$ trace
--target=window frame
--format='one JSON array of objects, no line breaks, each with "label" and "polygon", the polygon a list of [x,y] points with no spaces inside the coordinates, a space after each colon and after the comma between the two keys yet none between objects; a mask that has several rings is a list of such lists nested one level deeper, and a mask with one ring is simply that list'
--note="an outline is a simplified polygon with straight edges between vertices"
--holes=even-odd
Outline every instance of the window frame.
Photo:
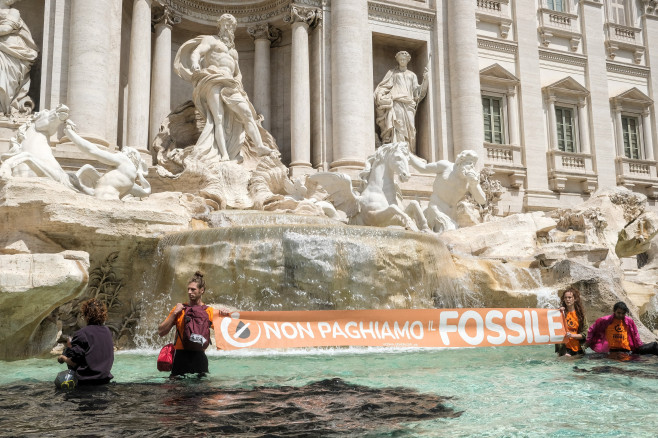
[{"label": "window frame", "polygon": [[482,102],[483,116],[483,121],[482,119],[484,134],[483,141],[490,144],[500,144],[505,145],[509,144],[509,138],[508,133],[509,129],[508,124],[509,117],[508,115],[507,98],[506,94],[498,92],[494,92],[484,88],[481,92],[481,102],[487,97],[491,101],[495,100],[500,102],[500,125],[501,133],[500,131],[501,142],[496,142],[494,137],[493,122],[493,115],[490,119],[492,123],[492,141],[488,141],[486,137],[486,131],[484,121],[484,102]]},{"label": "window frame", "polygon": [[[634,18],[632,9],[634,8],[630,5],[628,0],[606,0],[606,10],[608,22],[612,23],[619,26],[630,27],[634,27]],[[615,18],[619,16],[619,10],[623,10],[623,17],[624,23],[620,23],[618,19]]]},{"label": "window frame", "polygon": [[[546,9],[557,12],[568,13],[570,9],[568,4],[569,0],[545,0],[545,5]],[[560,2],[562,7],[561,9],[557,9],[556,6],[558,2]]]},{"label": "window frame", "polygon": [[[555,146],[556,150],[567,153],[580,153],[580,129],[578,118],[578,106],[570,104],[557,100],[554,105],[555,115],[555,124],[554,128],[556,132],[557,143]],[[564,149],[560,149],[560,129],[559,131],[560,121],[557,114],[558,110],[562,111],[566,110],[571,113],[571,122],[573,150],[567,150],[566,143],[566,139],[563,138],[564,143]]]},{"label": "window frame", "polygon": [[[625,158],[637,160],[644,160],[646,156],[646,150],[643,132],[644,132],[643,119],[642,114],[626,111],[622,111],[620,115],[621,119],[621,126],[623,143],[621,145],[623,155]],[[629,140],[629,151],[631,156],[627,155],[626,146],[626,133],[624,130],[624,119],[628,120],[631,119],[635,120],[636,124],[635,131],[636,129],[637,145],[637,157],[632,156],[632,151]]]}]

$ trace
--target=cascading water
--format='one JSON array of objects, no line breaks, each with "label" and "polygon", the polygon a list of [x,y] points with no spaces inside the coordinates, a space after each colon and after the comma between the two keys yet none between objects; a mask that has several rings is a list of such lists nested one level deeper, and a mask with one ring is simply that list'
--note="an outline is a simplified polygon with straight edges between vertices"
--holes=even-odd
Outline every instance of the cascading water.
[{"label": "cascading water", "polygon": [[207,287],[203,302],[226,305],[243,310],[309,310],[454,307],[476,307],[479,303],[476,295],[463,285],[450,254],[444,244],[435,236],[394,229],[348,226],[321,218],[253,212],[222,212],[220,216],[210,218],[210,222],[218,227],[165,236],[159,243],[152,273],[146,277],[141,299],[145,310],[136,331],[135,342],[138,347],[154,347],[162,343],[157,337],[157,327],[175,303],[186,301],[185,284],[196,270],[204,271]]}]

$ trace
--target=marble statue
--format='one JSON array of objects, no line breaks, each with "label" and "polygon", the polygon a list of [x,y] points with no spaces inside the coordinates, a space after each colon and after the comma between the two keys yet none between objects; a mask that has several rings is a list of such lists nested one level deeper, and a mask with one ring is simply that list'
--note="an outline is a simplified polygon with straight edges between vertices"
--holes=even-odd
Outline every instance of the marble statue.
[{"label": "marble statue", "polygon": [[16,137],[11,139],[11,149],[0,157],[2,161],[0,168],[0,178],[19,177],[47,177],[64,185],[73,190],[77,190],[74,178],[69,172],[64,171],[53,155],[49,139],[69,117],[69,108],[64,105],[59,105],[54,109],[37,112],[25,123],[19,127]]},{"label": "marble statue", "polygon": [[393,226],[401,226],[413,231],[429,231],[419,203],[412,200],[404,211],[398,204],[398,192],[394,178],[395,174],[399,175],[401,181],[406,181],[410,178],[409,163],[409,151],[407,143],[403,142],[384,144],[377,149],[375,153],[368,158],[365,168],[359,176],[363,182],[364,187],[360,194],[355,193],[350,177],[344,174],[331,172],[322,172],[309,176],[310,180],[317,182],[324,187],[335,207],[345,212],[350,224],[382,227]]},{"label": "marble statue", "polygon": [[380,129],[380,136],[382,143],[407,142],[412,153],[416,153],[416,139],[415,116],[418,103],[426,96],[428,88],[428,78],[429,70],[425,68],[422,82],[419,86],[416,74],[407,69],[407,65],[411,58],[408,52],[401,51],[396,54],[395,58],[398,63],[398,67],[389,70],[383,79],[377,86],[374,93],[376,112],[376,121]]},{"label": "marble statue", "polygon": [[436,174],[431,197],[424,213],[430,228],[437,233],[458,228],[456,212],[460,201],[469,193],[478,204],[486,204],[486,196],[479,183],[479,173],[474,169],[478,159],[477,152],[470,150],[465,150],[458,155],[454,163],[445,160],[429,163],[414,155],[410,155],[409,160],[412,166],[423,173]]},{"label": "marble statue", "polygon": [[104,164],[115,168],[101,175],[94,167],[88,164],[83,165],[76,173],[79,188],[82,192],[103,200],[119,200],[128,195],[139,198],[147,197],[151,192],[151,187],[144,175],[148,173],[148,167],[136,149],[124,146],[120,152],[114,153],[101,149],[93,143],[80,137],[76,132],[75,125],[68,119],[64,129],[65,135],[80,149]]},{"label": "marble statue", "polygon": [[243,87],[237,52],[234,45],[234,34],[237,24],[236,18],[229,14],[223,14],[218,21],[218,35],[210,35],[200,36],[188,41],[181,46],[175,58],[174,69],[180,77],[194,84],[193,98],[195,106],[205,119],[206,124],[195,146],[193,157],[205,160],[216,158],[222,161],[234,160],[242,162],[241,154],[246,135],[254,145],[249,151],[258,156],[268,155],[276,151],[276,147],[266,146],[263,141],[263,129],[260,125],[260,120]]},{"label": "marble statue", "polygon": [[31,112],[33,104],[27,95],[30,85],[29,71],[38,54],[37,46],[33,40],[29,30],[21,18],[19,11],[10,7],[18,0],[0,0],[0,114],[8,115],[19,112]]},{"label": "marble statue", "polygon": [[[136,197],[147,197],[150,193],[150,185],[143,176],[147,171],[147,166],[135,149],[126,147],[119,153],[112,153],[102,150],[92,143],[80,137],[75,131],[75,125],[69,119],[69,108],[60,104],[56,109],[40,111],[32,116],[30,120],[20,127],[16,137],[11,140],[12,146],[8,153],[1,155],[0,178],[5,179],[13,177],[45,177],[60,183],[72,190],[94,196],[99,199],[108,200],[113,199],[118,200],[129,194]],[[93,166],[86,164],[76,172],[65,171],[54,157],[49,139],[64,122],[64,132],[78,148],[105,164],[115,168],[101,175]]]}]

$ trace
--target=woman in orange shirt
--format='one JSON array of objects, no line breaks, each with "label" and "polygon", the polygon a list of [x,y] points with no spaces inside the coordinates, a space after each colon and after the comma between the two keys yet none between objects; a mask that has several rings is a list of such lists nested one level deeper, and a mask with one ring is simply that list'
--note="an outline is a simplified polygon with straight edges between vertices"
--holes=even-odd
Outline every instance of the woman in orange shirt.
[{"label": "woman in orange shirt", "polygon": [[563,292],[561,299],[561,305],[560,309],[563,313],[566,330],[566,335],[563,344],[557,344],[555,348],[559,356],[570,356],[584,353],[582,346],[586,339],[587,329],[586,321],[579,291],[572,287]]}]

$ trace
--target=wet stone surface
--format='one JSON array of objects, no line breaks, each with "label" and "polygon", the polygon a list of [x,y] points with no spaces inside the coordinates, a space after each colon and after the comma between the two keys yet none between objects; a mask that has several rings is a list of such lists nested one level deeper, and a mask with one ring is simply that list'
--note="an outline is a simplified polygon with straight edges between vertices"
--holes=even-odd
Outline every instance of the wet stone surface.
[{"label": "wet stone surface", "polygon": [[345,436],[394,431],[403,423],[434,419],[459,417],[462,413],[444,405],[451,398],[422,393],[406,388],[374,388],[348,383],[340,379],[327,379],[299,387],[285,386],[232,389],[212,388],[206,380],[186,379],[182,381],[159,384],[110,384],[105,387],[83,388],[65,392],[44,384],[22,384],[4,388],[0,395],[0,436],[75,436],[96,437],[123,436],[223,436],[266,437]]}]

